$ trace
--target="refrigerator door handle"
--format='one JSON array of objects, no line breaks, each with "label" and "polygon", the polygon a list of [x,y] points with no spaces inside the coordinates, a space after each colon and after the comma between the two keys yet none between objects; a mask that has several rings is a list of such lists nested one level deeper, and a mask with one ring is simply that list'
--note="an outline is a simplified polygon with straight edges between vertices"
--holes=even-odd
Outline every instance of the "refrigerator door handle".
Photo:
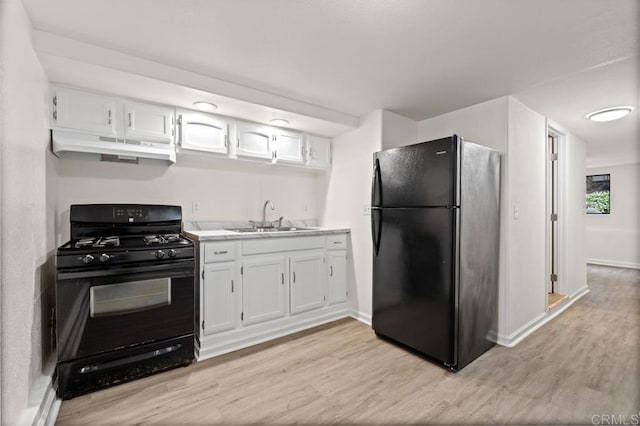
[{"label": "refrigerator door handle", "polygon": [[[379,160],[375,158],[374,164],[372,180],[371,197],[371,205],[372,207],[381,205],[382,197],[382,192],[380,174],[380,169]],[[377,194],[377,199],[375,198]]]},{"label": "refrigerator door handle", "polygon": [[372,242],[374,253],[374,255],[378,255],[380,243],[380,237],[381,231],[382,221],[380,217],[382,214],[382,209],[376,207],[372,207],[371,214],[371,224]]}]

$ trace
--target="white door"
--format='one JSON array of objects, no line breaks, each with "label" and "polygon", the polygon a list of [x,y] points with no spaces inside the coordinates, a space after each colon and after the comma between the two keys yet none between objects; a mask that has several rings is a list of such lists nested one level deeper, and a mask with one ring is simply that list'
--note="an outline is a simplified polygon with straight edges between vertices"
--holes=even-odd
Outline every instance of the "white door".
[{"label": "white door", "polygon": [[326,169],[330,167],[330,152],[331,148],[330,139],[312,135],[307,135],[307,163],[309,167],[322,169]]},{"label": "white door", "polygon": [[328,258],[329,274],[328,279],[328,291],[327,304],[331,305],[335,303],[345,302],[347,299],[347,253],[344,249],[337,251],[328,251]]},{"label": "white door", "polygon": [[291,256],[290,287],[291,314],[303,312],[321,307],[324,301],[323,292],[323,285],[325,277],[324,258],[323,252],[312,252],[314,253],[295,255]]},{"label": "white door", "polygon": [[272,147],[273,129],[267,126],[256,125],[247,123],[237,123],[235,127],[236,147],[236,155],[239,156],[266,159],[273,159]]},{"label": "white door", "polygon": [[299,133],[276,129],[275,142],[276,161],[285,163],[302,164],[304,163],[303,150],[303,136]]},{"label": "white door", "polygon": [[237,319],[235,298],[236,292],[235,272],[236,268],[235,262],[225,262],[205,265],[204,269],[203,292],[203,331],[205,335],[235,328]]},{"label": "white door", "polygon": [[174,110],[166,107],[134,102],[125,102],[125,138],[133,140],[171,143],[173,141],[174,123]]},{"label": "white door", "polygon": [[63,129],[75,130],[108,136],[116,136],[116,121],[122,119],[121,113],[118,117],[119,105],[116,98],[92,94],[70,89],[56,88],[53,92],[52,103],[52,127]]},{"label": "white door", "polygon": [[286,312],[285,300],[286,260],[285,256],[259,256],[251,259],[245,259],[242,266],[243,302],[243,324],[245,325],[257,323],[277,318],[283,317]]},{"label": "white door", "polygon": [[179,143],[182,148],[206,152],[219,153],[227,154],[228,150],[228,122],[208,114],[185,111],[179,115],[178,121],[179,125]]}]

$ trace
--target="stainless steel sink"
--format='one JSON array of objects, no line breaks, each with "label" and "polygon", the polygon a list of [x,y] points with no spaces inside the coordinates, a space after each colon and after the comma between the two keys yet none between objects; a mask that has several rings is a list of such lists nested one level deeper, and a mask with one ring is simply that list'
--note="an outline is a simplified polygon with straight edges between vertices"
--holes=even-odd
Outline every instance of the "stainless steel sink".
[{"label": "stainless steel sink", "polygon": [[244,228],[227,229],[225,230],[230,231],[244,233],[253,233],[257,232],[264,233],[280,232],[293,231],[307,230],[311,230],[311,228],[293,227],[257,227],[253,228]]}]

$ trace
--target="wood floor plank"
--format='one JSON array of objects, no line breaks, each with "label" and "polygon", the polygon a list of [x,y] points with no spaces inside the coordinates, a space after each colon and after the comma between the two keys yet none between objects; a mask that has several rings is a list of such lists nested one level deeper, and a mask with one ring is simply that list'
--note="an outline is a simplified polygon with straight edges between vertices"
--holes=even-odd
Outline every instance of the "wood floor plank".
[{"label": "wood floor plank", "polygon": [[599,266],[588,266],[588,280],[591,292],[554,320],[537,331],[514,348],[495,347],[458,373],[450,372],[375,336],[369,327],[350,318],[250,348],[64,402],[57,421],[58,425],[143,424],[271,424],[510,423],[542,424],[555,423],[589,424],[593,414],[638,414],[640,408],[640,271]]}]

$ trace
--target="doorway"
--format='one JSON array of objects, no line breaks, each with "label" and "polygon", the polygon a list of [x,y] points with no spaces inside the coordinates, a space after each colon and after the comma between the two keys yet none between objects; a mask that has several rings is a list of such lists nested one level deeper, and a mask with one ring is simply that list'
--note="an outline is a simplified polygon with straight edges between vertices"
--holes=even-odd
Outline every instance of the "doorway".
[{"label": "doorway", "polygon": [[561,229],[559,220],[561,212],[560,206],[561,194],[561,146],[560,146],[563,135],[548,126],[547,143],[548,160],[547,165],[547,194],[548,246],[547,251],[548,255],[547,306],[547,311],[563,302],[568,296],[561,291],[559,279],[560,277],[560,263],[561,259],[560,252]]}]

